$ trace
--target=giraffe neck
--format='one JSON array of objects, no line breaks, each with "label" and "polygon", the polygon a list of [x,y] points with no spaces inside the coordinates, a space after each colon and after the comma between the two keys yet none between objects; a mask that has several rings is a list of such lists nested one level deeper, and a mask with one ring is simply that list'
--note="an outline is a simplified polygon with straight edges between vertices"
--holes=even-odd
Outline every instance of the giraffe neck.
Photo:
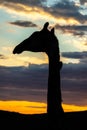
[{"label": "giraffe neck", "polygon": [[[60,58],[59,54],[55,53],[56,54],[51,54],[49,57],[49,77],[52,72],[52,75],[57,76],[56,75],[58,73],[55,73],[59,70],[59,66]],[[54,75],[54,74],[55,74],[55,75]]]},{"label": "giraffe neck", "polygon": [[61,112],[61,100],[62,102],[61,97],[60,82],[60,75],[59,60],[58,56],[59,57],[58,55],[54,56],[53,55],[49,57],[49,67],[48,82],[48,91],[47,100],[48,104],[47,102],[48,105],[47,110],[48,113],[54,113],[52,114],[56,113],[55,114],[59,112],[60,110]]},{"label": "giraffe neck", "polygon": [[[49,57],[49,76],[48,74],[49,78],[49,81],[48,79],[49,85],[50,86],[52,86],[52,83],[54,87],[58,88],[56,87],[60,86],[60,80],[57,79],[60,79],[60,75],[59,77],[60,73],[60,67],[59,60],[59,56],[57,55],[53,56],[55,55],[53,55]],[[55,83],[55,86],[54,85]]]}]

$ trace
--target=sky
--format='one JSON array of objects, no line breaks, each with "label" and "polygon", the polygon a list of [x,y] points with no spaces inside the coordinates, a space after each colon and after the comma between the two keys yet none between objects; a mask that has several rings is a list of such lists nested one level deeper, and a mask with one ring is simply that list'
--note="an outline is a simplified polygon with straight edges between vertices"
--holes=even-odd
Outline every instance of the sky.
[{"label": "sky", "polygon": [[15,46],[25,39],[29,37],[33,32],[38,31],[42,29],[45,22],[49,22],[49,28],[54,27],[55,31],[55,35],[56,35],[59,41],[59,46],[60,50],[61,60],[63,62],[63,66],[61,70],[61,90],[63,102],[62,103],[64,111],[72,111],[87,110],[87,0],[0,0],[0,110],[6,110],[29,114],[30,113],[41,113],[46,112],[47,100],[47,93],[48,71],[49,67],[47,54],[43,53],[35,53],[26,51],[18,55],[18,54],[14,55],[12,52]]}]

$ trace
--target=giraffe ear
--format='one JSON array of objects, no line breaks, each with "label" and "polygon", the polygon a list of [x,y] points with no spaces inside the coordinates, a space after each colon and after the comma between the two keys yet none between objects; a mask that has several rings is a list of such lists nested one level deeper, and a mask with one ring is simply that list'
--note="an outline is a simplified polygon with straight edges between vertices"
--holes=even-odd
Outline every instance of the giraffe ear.
[{"label": "giraffe ear", "polygon": [[47,30],[49,23],[50,22],[46,22],[44,25],[43,29]]},{"label": "giraffe ear", "polygon": [[51,33],[55,34],[54,33],[54,28],[52,28],[51,31]]}]

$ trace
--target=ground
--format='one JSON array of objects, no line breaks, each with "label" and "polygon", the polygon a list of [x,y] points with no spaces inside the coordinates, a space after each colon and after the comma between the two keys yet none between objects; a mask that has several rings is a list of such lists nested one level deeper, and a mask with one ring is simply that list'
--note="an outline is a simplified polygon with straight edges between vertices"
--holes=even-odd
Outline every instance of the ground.
[{"label": "ground", "polygon": [[0,127],[3,129],[8,129],[10,130],[15,129],[19,129],[26,130],[24,129],[34,130],[32,129],[41,130],[45,130],[49,129],[58,130],[86,130],[87,128],[87,111],[70,112],[65,112],[63,117],[58,117],[56,120],[56,126],[55,123],[55,119],[53,119],[53,122],[49,122],[48,118],[47,113],[39,114],[28,114],[28,115],[16,113],[15,112],[1,111],[0,112]]}]

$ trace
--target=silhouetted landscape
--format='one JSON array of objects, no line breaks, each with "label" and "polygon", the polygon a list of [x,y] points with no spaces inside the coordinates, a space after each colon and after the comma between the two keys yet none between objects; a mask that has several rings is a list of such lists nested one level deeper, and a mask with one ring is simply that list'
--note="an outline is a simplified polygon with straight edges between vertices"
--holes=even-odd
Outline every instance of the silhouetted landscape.
[{"label": "silhouetted landscape", "polygon": [[[19,129],[17,128],[24,130],[22,129],[27,129],[31,130],[35,129],[46,130],[48,128],[53,128],[53,124],[55,123],[49,123],[47,116],[47,114],[46,113],[40,114],[31,114],[25,115],[27,114],[22,114],[14,112],[2,111],[1,109],[0,114],[0,125],[2,129]],[[57,118],[57,126],[56,124],[55,129],[62,130],[86,130],[87,128],[87,111],[80,111],[76,112],[66,112],[64,113],[64,117]],[[53,120],[55,120],[54,118]]]}]

